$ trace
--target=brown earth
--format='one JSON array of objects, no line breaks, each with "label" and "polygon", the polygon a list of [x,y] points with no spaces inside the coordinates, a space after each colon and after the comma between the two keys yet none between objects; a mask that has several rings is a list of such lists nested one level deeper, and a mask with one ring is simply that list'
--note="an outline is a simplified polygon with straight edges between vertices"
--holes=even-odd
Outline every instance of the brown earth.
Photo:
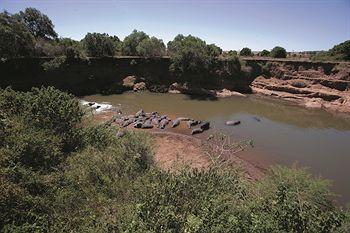
[{"label": "brown earth", "polygon": [[261,75],[254,80],[252,84],[253,93],[284,99],[295,102],[303,106],[310,108],[322,108],[327,110],[350,113],[350,63],[342,63],[335,66],[329,71],[325,71],[323,67],[312,66],[307,68],[303,66],[297,66],[275,61],[267,63],[266,74]]}]

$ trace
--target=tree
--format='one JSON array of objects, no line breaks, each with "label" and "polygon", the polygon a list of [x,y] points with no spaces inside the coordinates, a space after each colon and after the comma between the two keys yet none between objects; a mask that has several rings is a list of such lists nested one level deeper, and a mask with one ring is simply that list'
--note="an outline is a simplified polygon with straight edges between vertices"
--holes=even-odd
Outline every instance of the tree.
[{"label": "tree", "polygon": [[237,56],[238,54],[236,50],[230,50],[229,52],[228,50],[228,55],[231,56]]},{"label": "tree", "polygon": [[96,57],[113,56],[115,52],[115,39],[114,39],[107,34],[106,33],[100,34],[102,33],[87,33],[87,34],[82,41],[86,50],[88,55],[94,57]]},{"label": "tree", "polygon": [[260,53],[260,56],[266,57],[270,56],[270,51],[264,49],[264,51],[263,49]]},{"label": "tree", "polygon": [[338,60],[350,60],[350,40],[346,40],[348,41],[344,41],[344,42],[334,46],[333,48],[329,50],[329,54],[333,56],[336,56]]},{"label": "tree", "polygon": [[286,58],[287,54],[286,50],[283,47],[278,46],[274,47],[271,51],[271,56],[275,58]]},{"label": "tree", "polygon": [[253,55],[251,49],[250,49],[246,47],[244,47],[240,52],[240,56],[252,56]]},{"label": "tree", "polygon": [[212,53],[210,53],[205,41],[204,41],[197,37],[190,35],[186,37],[180,34],[175,37],[173,41],[168,42],[168,51],[171,57],[172,64],[171,65],[171,69],[175,71],[175,70],[183,74],[186,73],[199,73],[205,71],[207,71],[214,58]]},{"label": "tree", "polygon": [[54,26],[52,22],[47,15],[46,15],[42,13],[38,10],[34,8],[26,8],[24,12],[20,11],[16,16],[23,22],[31,33],[35,38],[53,39],[57,39],[57,34],[54,30]]},{"label": "tree", "polygon": [[165,45],[161,39],[157,39],[156,37],[150,37],[152,38],[145,39],[141,41],[137,47],[136,46],[137,55],[148,57],[160,57],[164,55],[165,53]]},{"label": "tree", "polygon": [[222,49],[214,44],[210,44],[208,45],[207,46],[208,52],[210,56],[212,56],[216,57],[220,55],[221,53],[222,55]]},{"label": "tree", "polygon": [[22,22],[18,21],[18,19],[12,15],[11,16],[8,12],[0,13],[0,57],[8,57],[29,56],[32,54],[34,47],[34,39],[30,32]]},{"label": "tree", "polygon": [[137,50],[137,46],[145,39],[149,39],[149,36],[145,33],[141,31],[133,30],[133,31],[131,34],[124,38],[123,44],[122,47],[122,53],[123,55],[132,56],[136,56],[138,55]]}]

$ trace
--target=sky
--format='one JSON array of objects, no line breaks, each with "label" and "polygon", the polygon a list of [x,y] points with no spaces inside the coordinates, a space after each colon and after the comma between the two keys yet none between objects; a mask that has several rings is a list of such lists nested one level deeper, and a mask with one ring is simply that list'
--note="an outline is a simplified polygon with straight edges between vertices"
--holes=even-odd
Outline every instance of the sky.
[{"label": "sky", "polygon": [[116,35],[121,39],[131,33],[133,29],[141,30],[152,36],[160,37],[166,43],[178,34],[199,36],[208,43],[214,43],[225,50],[239,50],[246,46],[255,51],[266,49],[271,49],[275,46],[281,46],[291,51],[327,50],[337,44],[350,39],[350,0],[200,0],[118,0],[0,0],[0,10],[6,10],[11,13],[15,13],[28,7],[33,7],[48,15],[53,22],[57,33],[62,37],[68,37],[78,40],[82,39],[87,32],[104,32],[110,35]]}]

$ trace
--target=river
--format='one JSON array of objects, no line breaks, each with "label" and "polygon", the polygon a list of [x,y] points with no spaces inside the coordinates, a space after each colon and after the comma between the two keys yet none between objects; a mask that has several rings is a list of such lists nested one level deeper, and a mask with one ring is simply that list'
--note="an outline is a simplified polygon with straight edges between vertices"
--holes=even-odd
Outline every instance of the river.
[{"label": "river", "polygon": [[[201,97],[196,97],[178,94],[160,94],[145,92],[141,93],[126,93],[118,95],[94,95],[82,97],[86,100],[100,103],[105,102],[115,105],[121,104],[123,111],[129,113],[134,113],[141,108],[148,112],[155,111],[177,116],[183,116],[210,121],[213,129],[223,131],[227,134],[239,140],[252,139],[254,143],[254,148],[249,149],[249,153],[243,154],[249,160],[266,166],[274,164],[292,165],[296,163],[301,166],[308,167],[313,174],[333,181],[333,190],[341,196],[337,198],[341,204],[350,203],[350,116],[336,114],[317,109],[308,109],[283,101],[255,96],[241,97],[233,97],[217,99]],[[225,126],[226,120],[240,120],[241,124],[237,126]]]}]

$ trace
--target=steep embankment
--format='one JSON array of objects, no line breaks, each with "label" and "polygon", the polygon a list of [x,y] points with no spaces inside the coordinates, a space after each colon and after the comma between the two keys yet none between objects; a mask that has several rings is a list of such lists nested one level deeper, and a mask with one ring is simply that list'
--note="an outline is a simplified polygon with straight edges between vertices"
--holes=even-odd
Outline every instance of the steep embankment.
[{"label": "steep embankment", "polygon": [[247,62],[256,62],[260,64],[262,68],[262,75],[258,76],[252,83],[253,93],[261,94],[284,99],[298,103],[306,107],[315,108],[323,108],[329,110],[334,110],[342,112],[350,113],[350,63],[331,63],[300,61],[274,60],[247,60]]},{"label": "steep embankment", "polygon": [[219,90],[225,87],[232,90],[238,90],[244,92],[250,92],[249,86],[253,78],[250,73],[245,72],[238,67],[232,75],[232,71],[227,72],[227,61],[223,60],[218,60],[214,67],[208,73],[191,76],[185,76],[169,71],[170,61],[170,57],[155,58],[133,57],[107,57],[103,58],[76,59],[68,60],[60,58],[23,58],[0,60],[0,87],[12,86],[14,89],[24,91],[28,90],[34,86],[53,86],[57,88],[77,95],[96,94],[96,93],[109,94],[121,93],[130,90],[138,90],[147,89],[154,92],[168,92],[171,84],[177,84],[185,88],[189,94],[209,94],[201,90],[211,89],[215,89]]}]

